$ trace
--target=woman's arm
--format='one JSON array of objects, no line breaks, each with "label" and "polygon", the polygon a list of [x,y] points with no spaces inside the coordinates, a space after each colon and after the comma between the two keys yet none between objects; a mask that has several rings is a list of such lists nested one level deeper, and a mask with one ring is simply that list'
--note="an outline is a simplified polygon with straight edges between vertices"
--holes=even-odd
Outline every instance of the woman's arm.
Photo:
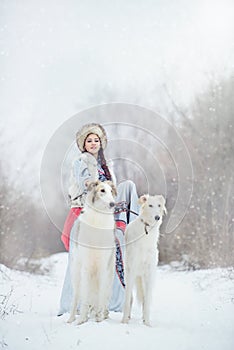
[{"label": "woman's arm", "polygon": [[[91,155],[87,153],[83,153],[78,159],[76,159],[73,163],[71,174],[70,181],[69,193],[72,200],[83,194],[87,192],[87,190],[86,185],[87,181],[94,181],[98,180],[98,176],[97,163],[96,159]],[[74,201],[72,205],[75,205]]]},{"label": "woman's arm", "polygon": [[73,165],[73,170],[74,178],[82,194],[86,189],[86,183],[88,180],[92,180],[86,163],[82,160],[79,159],[75,161]]}]

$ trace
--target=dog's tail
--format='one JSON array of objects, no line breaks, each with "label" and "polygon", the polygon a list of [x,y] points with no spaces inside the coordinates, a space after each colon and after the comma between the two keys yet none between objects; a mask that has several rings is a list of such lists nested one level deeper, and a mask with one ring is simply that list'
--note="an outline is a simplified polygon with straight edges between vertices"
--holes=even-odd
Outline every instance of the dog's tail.
[{"label": "dog's tail", "polygon": [[137,277],[136,282],[136,297],[138,301],[138,302],[142,304],[143,302],[143,294],[144,296],[143,290],[143,286],[141,277]]}]

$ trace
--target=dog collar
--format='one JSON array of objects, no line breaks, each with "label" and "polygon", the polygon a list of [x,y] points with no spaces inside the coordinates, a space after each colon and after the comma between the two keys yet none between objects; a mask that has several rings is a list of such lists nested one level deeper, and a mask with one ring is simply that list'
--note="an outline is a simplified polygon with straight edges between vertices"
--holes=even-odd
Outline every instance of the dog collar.
[{"label": "dog collar", "polygon": [[141,220],[145,226],[144,227],[146,235],[147,234],[150,232],[147,230],[148,225],[149,226],[151,226],[142,219]]}]

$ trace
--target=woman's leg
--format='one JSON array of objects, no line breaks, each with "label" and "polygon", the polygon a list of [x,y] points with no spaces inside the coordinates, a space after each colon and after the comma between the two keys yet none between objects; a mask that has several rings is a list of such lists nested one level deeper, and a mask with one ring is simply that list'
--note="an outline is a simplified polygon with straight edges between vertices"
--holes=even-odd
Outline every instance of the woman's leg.
[{"label": "woman's leg", "polygon": [[123,307],[124,299],[124,287],[125,289],[124,280],[124,275],[123,256],[123,252],[124,238],[123,231],[119,229],[115,229],[116,243],[116,262],[114,278],[113,284],[112,293],[109,306],[109,310],[112,311],[121,312]]},{"label": "woman's leg", "polygon": [[57,314],[57,316],[60,316],[64,314],[65,313],[70,311],[70,306],[72,298],[72,288],[70,274],[70,255],[68,252],[68,263],[65,275],[65,277],[63,285],[60,299],[60,303],[59,310]]},{"label": "woman's leg", "polygon": [[74,246],[74,241],[73,236],[74,238],[76,231],[78,222],[77,218],[73,225],[71,230],[69,247],[68,258],[68,263],[65,276],[60,299],[60,304],[59,311],[57,315],[58,316],[60,316],[67,312],[70,312],[71,305],[73,294],[73,289],[72,287],[70,271],[71,267],[71,253]]},{"label": "woman's leg", "polygon": [[[126,180],[117,185],[117,197],[116,201],[119,202],[123,201],[127,202],[128,206],[128,209],[138,214],[139,212],[138,196],[135,183],[130,180]],[[135,214],[130,212],[128,213],[124,212],[117,215],[119,215],[116,220],[122,220],[126,222],[126,224],[127,224],[136,218]]]}]

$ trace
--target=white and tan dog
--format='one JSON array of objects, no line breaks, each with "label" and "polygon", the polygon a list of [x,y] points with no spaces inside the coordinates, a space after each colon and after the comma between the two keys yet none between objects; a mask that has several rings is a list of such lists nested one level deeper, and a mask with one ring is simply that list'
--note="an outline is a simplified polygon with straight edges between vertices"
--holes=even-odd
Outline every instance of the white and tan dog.
[{"label": "white and tan dog", "polygon": [[114,276],[115,262],[115,252],[114,227],[115,229],[114,213],[116,190],[112,182],[108,181],[103,182],[101,181],[89,182],[87,195],[83,211],[79,218],[78,228],[77,228],[74,247],[71,252],[71,278],[73,289],[73,297],[70,317],[68,322],[74,322],[78,304],[80,308],[80,316],[78,320],[78,324],[86,322],[92,313],[95,317],[96,321],[101,321],[108,317],[108,308]]},{"label": "white and tan dog", "polygon": [[153,284],[155,272],[155,269],[158,263],[158,248],[159,228],[161,224],[164,213],[166,213],[165,200],[162,195],[158,195],[152,196],[148,195],[144,195],[139,198],[139,202],[141,205],[140,215],[127,226],[125,237],[126,242],[125,261],[125,280],[126,284],[124,312],[122,322],[127,324],[131,316],[131,311],[133,299],[132,293],[134,287],[136,287],[137,299],[142,303],[143,321],[145,325],[150,325],[150,313]]}]

